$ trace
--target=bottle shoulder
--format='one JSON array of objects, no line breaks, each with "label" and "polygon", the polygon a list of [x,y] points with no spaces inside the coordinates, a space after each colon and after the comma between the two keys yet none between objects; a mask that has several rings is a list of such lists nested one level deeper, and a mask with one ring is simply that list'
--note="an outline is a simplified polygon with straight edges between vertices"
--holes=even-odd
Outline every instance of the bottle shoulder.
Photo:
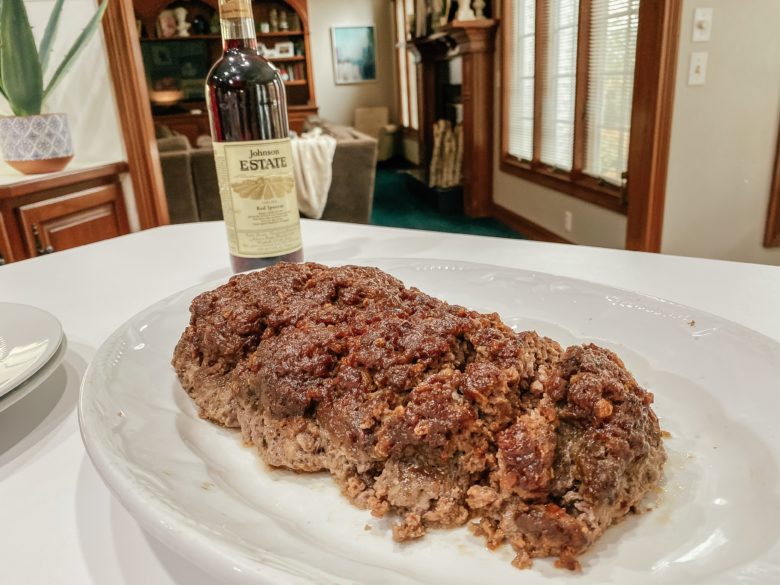
[{"label": "bottle shoulder", "polygon": [[273,82],[277,80],[281,83],[281,79],[276,68],[254,51],[247,49],[228,49],[214,64],[208,74],[207,82],[220,84],[225,82],[238,81],[264,84]]}]

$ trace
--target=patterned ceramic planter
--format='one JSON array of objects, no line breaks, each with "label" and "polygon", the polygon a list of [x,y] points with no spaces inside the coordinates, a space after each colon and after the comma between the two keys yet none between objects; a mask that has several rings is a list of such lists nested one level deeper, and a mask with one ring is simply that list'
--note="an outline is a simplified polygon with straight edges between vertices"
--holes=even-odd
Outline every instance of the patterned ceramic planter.
[{"label": "patterned ceramic planter", "polygon": [[6,163],[22,173],[31,174],[53,172],[61,170],[73,159],[73,148],[70,130],[66,114],[47,114],[19,117],[0,117],[0,148]]}]

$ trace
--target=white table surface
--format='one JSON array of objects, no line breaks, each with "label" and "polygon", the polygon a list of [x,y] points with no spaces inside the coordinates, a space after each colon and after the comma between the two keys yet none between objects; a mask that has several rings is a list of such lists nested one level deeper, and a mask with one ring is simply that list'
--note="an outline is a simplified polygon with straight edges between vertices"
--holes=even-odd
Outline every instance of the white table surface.
[{"label": "white table surface", "polygon": [[[46,309],[60,319],[70,344],[64,362],[49,379],[22,401],[0,414],[0,584],[207,584],[215,581],[145,533],[104,486],[86,454],[79,435],[76,407],[80,379],[99,345],[117,327],[144,307],[193,284],[229,276],[226,240],[221,222],[164,227],[0,267],[0,301],[26,303]],[[734,263],[554,244],[311,221],[302,222],[306,259],[324,261],[358,258],[407,257],[469,260],[570,276],[666,298],[723,316],[780,341],[780,267]]]}]

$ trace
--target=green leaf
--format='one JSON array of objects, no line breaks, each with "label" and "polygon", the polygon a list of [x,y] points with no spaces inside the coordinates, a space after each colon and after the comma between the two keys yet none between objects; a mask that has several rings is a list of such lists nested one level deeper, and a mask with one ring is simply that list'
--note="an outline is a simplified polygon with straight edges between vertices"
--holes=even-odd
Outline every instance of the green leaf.
[{"label": "green leaf", "polygon": [[49,19],[40,44],[38,52],[42,73],[45,74],[56,36],[63,7],[64,0],[56,0],[52,13]]},{"label": "green leaf", "polygon": [[[86,46],[99,27],[100,22],[108,6],[109,0],[103,0],[98,9],[65,56],[62,62],[57,69],[51,79],[43,94],[43,98],[46,99],[61,80],[74,63],[75,59]],[[22,0],[3,0],[3,2],[16,1]]]},{"label": "green leaf", "polygon": [[43,84],[41,68],[33,35],[23,0],[3,0],[0,9],[0,39],[4,45],[0,54],[0,81],[14,114],[18,116],[40,114],[43,97]]}]

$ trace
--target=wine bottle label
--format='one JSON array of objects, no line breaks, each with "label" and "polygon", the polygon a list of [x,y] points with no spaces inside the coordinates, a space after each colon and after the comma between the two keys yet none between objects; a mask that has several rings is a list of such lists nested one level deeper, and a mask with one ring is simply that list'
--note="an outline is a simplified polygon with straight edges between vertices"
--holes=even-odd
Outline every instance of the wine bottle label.
[{"label": "wine bottle label", "polygon": [[253,16],[250,0],[220,0],[219,6],[220,16],[223,19],[231,19],[252,18]]},{"label": "wine bottle label", "polygon": [[231,254],[238,257],[259,258],[284,255],[299,250],[302,246],[290,138],[275,140],[213,143],[221,201]]}]

